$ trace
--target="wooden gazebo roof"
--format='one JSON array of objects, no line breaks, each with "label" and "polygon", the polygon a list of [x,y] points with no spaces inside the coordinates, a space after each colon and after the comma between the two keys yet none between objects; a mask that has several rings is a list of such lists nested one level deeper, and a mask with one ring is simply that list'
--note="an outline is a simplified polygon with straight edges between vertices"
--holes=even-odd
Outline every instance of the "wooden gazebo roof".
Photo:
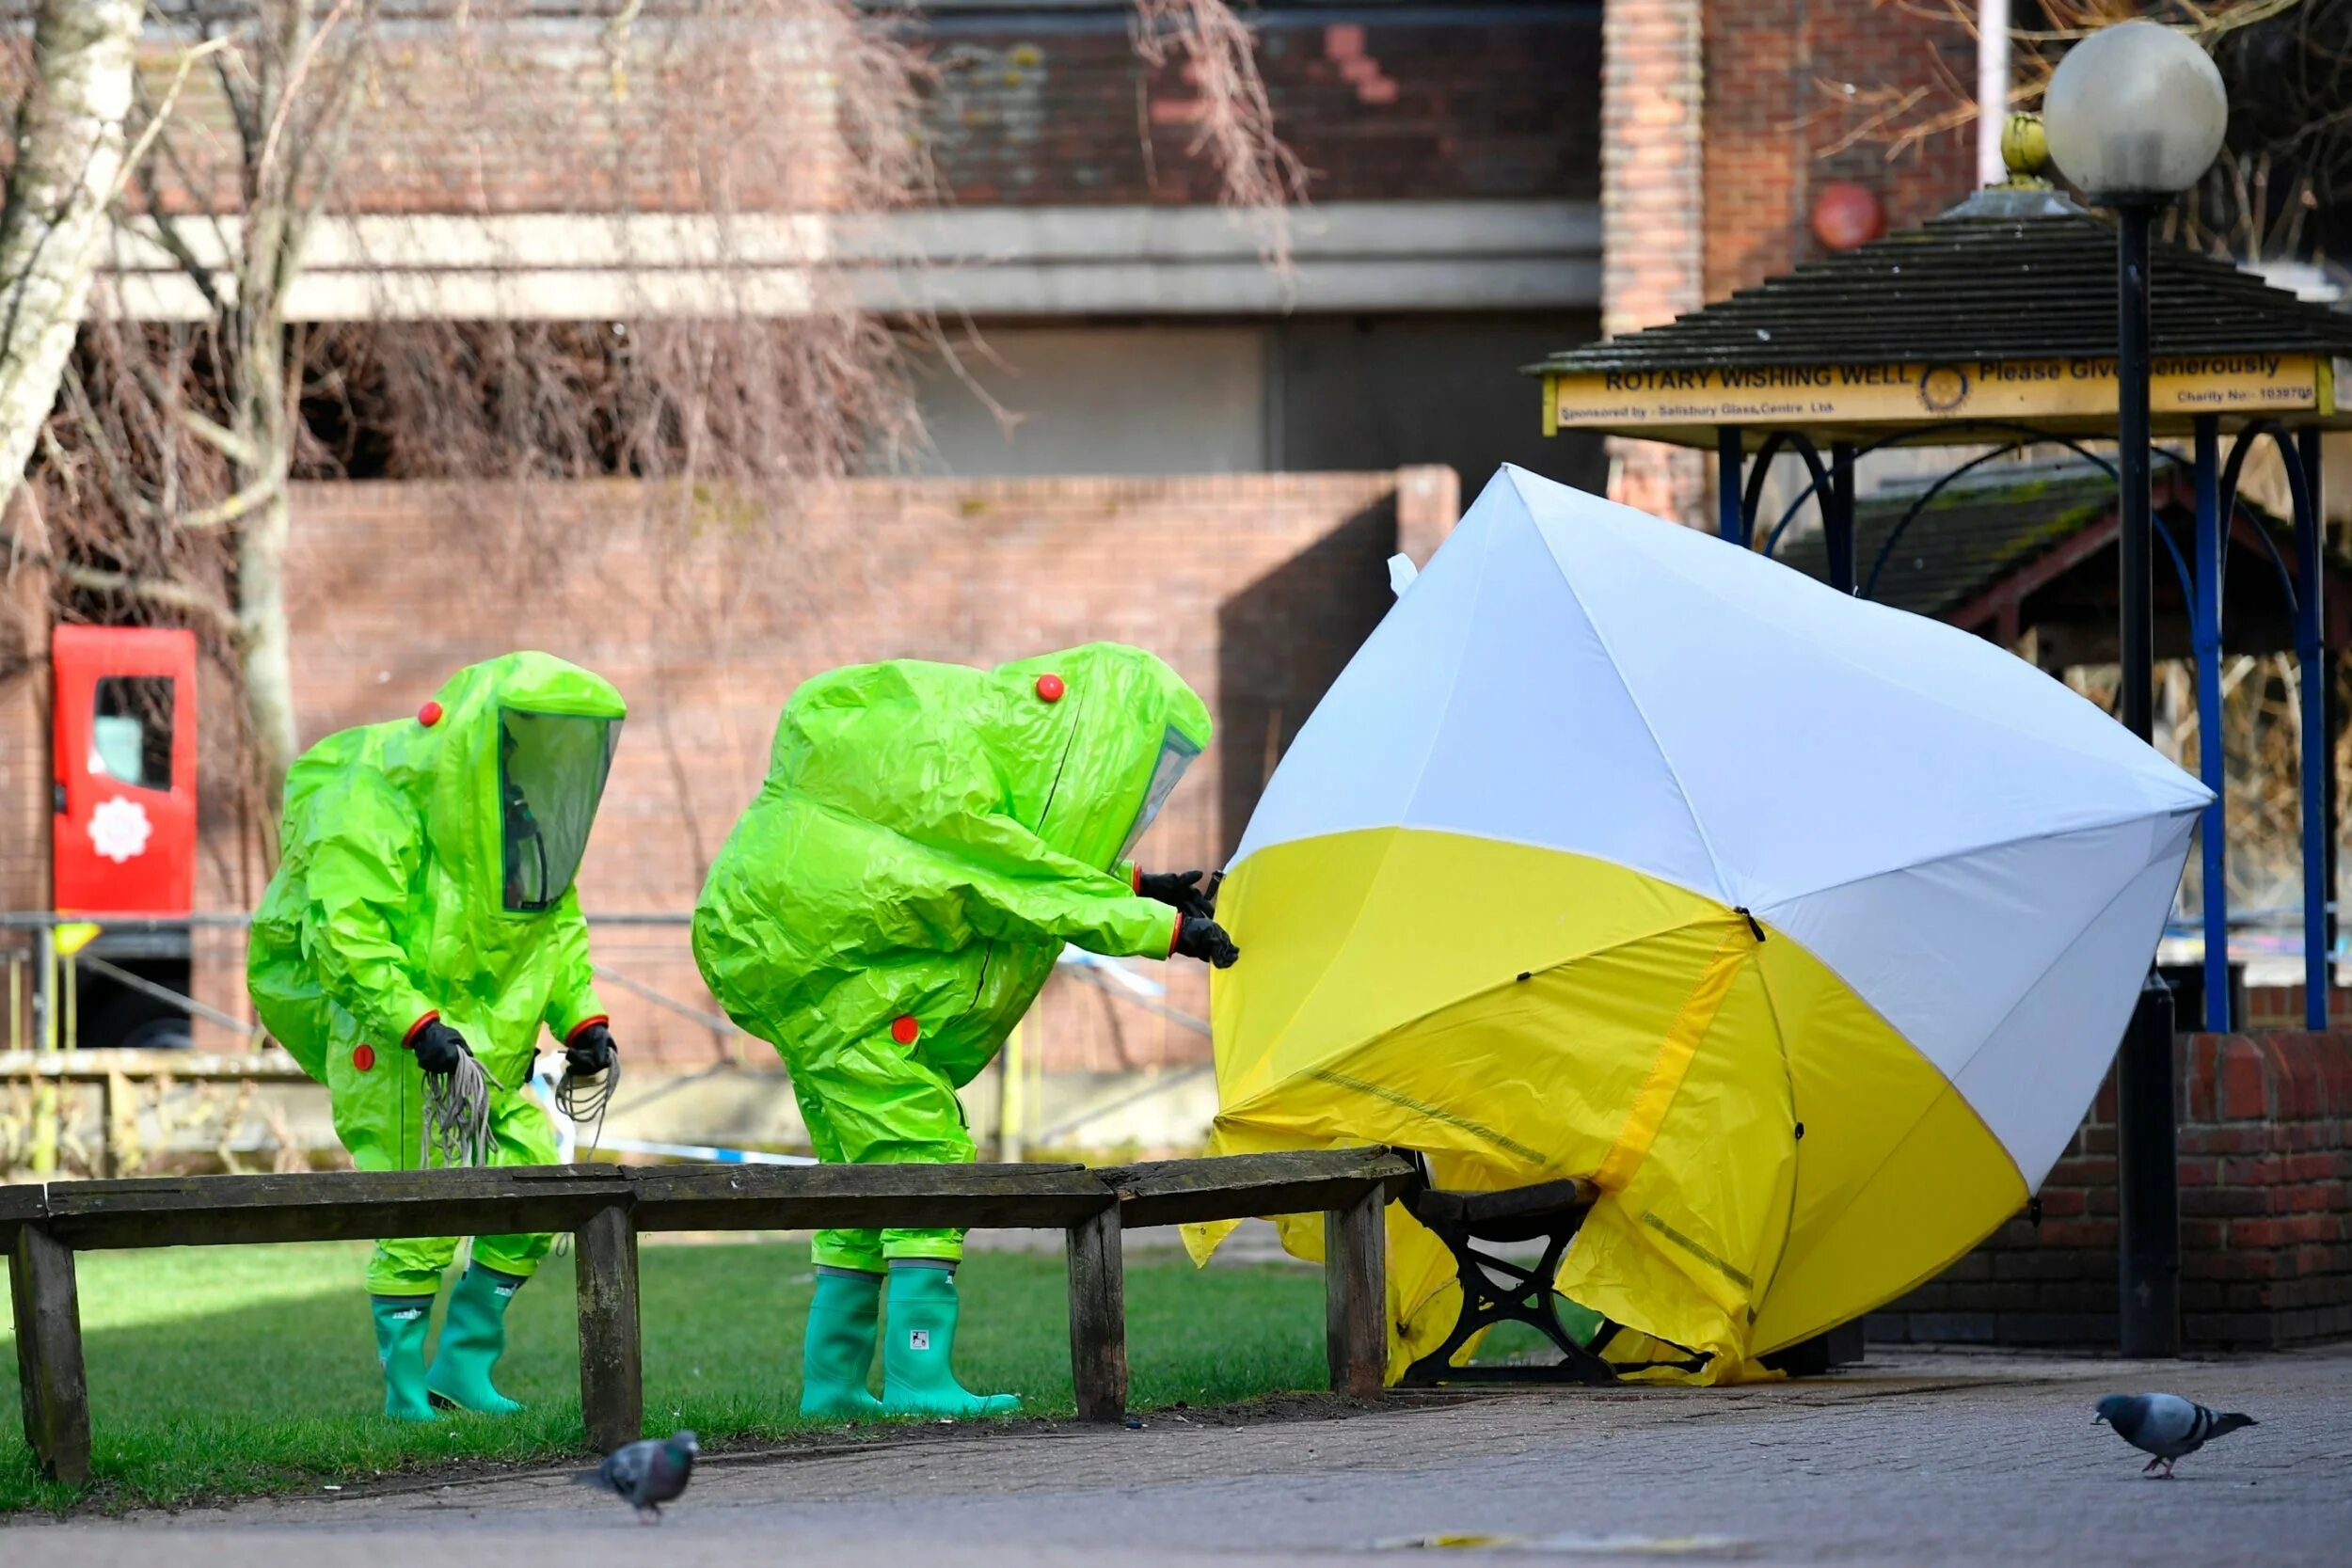
[{"label": "wooden gazebo roof", "polygon": [[[1553,355],[1527,370],[1544,379],[1546,429],[1596,431],[1714,449],[1719,427],[1739,425],[1751,451],[1777,428],[1799,427],[1817,441],[1864,440],[1919,424],[2024,424],[2075,438],[2113,434],[2117,238],[2113,225],[2044,188],[1994,187],[1929,223],[1785,274],[1659,326]],[[2266,416],[2337,425],[2334,359],[2352,356],[2352,318],[2306,301],[2239,267],[2163,243],[2152,255],[2153,416],[2159,433],[2181,433],[2195,414],[2216,413],[2232,428]]]}]

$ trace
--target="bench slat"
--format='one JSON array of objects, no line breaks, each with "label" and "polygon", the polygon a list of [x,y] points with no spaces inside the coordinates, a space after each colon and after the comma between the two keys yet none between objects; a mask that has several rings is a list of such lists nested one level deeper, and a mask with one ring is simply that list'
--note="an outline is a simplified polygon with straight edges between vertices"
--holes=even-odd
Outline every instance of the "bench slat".
[{"label": "bench slat", "polygon": [[1409,1162],[1380,1148],[1226,1156],[1100,1168],[1095,1174],[1119,1194],[1122,1224],[1130,1228],[1320,1212],[1351,1205],[1369,1188],[1379,1185],[1390,1197],[1403,1191],[1415,1176]]},{"label": "bench slat", "polygon": [[604,1208],[629,1201],[631,1187],[625,1173],[613,1166],[575,1165],[535,1168],[368,1172],[327,1172],[50,1182],[42,1228],[77,1249],[236,1244],[571,1230]]},{"label": "bench slat", "polygon": [[1109,1207],[1114,1200],[1100,1179],[1082,1165],[976,1164],[964,1166],[905,1165],[849,1166],[671,1165],[638,1167],[629,1173],[637,1200],[632,1218],[640,1230],[697,1230],[895,1227],[962,1227],[1067,1228]]},{"label": "bench slat", "polygon": [[0,1251],[12,1240],[15,1227],[25,1222],[40,1219],[46,1215],[45,1188],[38,1182],[0,1186]]},{"label": "bench slat", "polygon": [[184,1051],[110,1048],[87,1048],[58,1052],[0,1051],[0,1077],[20,1078],[31,1077],[75,1082],[99,1082],[117,1075],[141,1082],[164,1078],[184,1083],[215,1082],[308,1083],[314,1081],[282,1050],[223,1053]]}]

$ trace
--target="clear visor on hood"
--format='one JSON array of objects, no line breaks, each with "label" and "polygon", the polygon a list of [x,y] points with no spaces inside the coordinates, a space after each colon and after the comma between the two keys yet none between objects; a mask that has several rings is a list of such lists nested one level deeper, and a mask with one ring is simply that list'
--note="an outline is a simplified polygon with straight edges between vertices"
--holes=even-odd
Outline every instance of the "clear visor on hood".
[{"label": "clear visor on hood", "polygon": [[534,913],[551,908],[570,887],[585,849],[622,725],[618,720],[502,709],[501,715],[500,786],[501,801],[505,909]]},{"label": "clear visor on hood", "polygon": [[1138,814],[1115,859],[1119,861],[1127,860],[1192,761],[1200,754],[1200,748],[1172,727],[1165,732],[1163,742]]}]

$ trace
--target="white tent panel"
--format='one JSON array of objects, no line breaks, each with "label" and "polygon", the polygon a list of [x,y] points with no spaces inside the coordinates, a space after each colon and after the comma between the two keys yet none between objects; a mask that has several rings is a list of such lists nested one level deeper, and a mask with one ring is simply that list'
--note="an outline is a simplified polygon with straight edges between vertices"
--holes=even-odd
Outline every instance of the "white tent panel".
[{"label": "white tent panel", "polygon": [[1724,895],[1688,806],[1630,698],[1507,477],[1497,478],[1334,684],[1269,782],[1235,861],[1269,845],[1362,828],[1405,824],[1588,854],[1719,898]]},{"label": "white tent panel", "polygon": [[1947,1076],[1957,1079],[2025,995],[2062,960],[2084,932],[2178,835],[2173,820],[2142,818],[2074,832],[2030,839],[1927,863],[1756,909],[1758,915],[1821,960]]},{"label": "white tent panel", "polygon": [[1476,510],[1485,567],[1474,620],[1442,721],[1403,820],[1412,827],[1475,834],[1590,855],[1721,899],[1725,895],[1681,790],[1608,655],[1514,492],[1491,489]]},{"label": "white tent panel", "polygon": [[2037,1180],[2071,1132],[2128,1011],[2185,856],[2204,788],[2062,686],[1994,646],[1938,624],[1837,594],[1775,562],[1509,467],[1499,474],[1335,683],[1272,778],[1235,858],[1293,839],[1403,824],[1586,853],[1753,911],[1819,958],[1965,1090]]},{"label": "white tent panel", "polygon": [[1994,844],[2202,806],[2204,789],[2066,688],[2001,649],[1942,624],[1842,595],[1783,565],[1514,468],[1508,471],[1680,782],[1737,902],[1756,908],[1784,904],[1806,893]]},{"label": "white tent panel", "polygon": [[1400,822],[1444,720],[1464,649],[1475,630],[1488,534],[1475,507],[1368,638],[1306,721],[1268,782],[1233,857],[1234,863],[1271,845]]},{"label": "white tent panel", "polygon": [[2029,1188],[2036,1188],[2070,1142],[2097,1089],[2127,1024],[2178,884],[2195,826],[2193,817],[2171,822],[2153,846],[2149,863],[2033,987],[1955,1079],[1956,1085],[2015,1160]]}]

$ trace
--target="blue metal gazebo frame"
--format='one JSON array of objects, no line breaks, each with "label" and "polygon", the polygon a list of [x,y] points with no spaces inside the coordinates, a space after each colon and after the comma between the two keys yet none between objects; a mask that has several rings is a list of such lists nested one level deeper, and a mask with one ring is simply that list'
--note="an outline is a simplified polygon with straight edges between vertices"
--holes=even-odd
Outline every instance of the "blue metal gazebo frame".
[{"label": "blue metal gazebo frame", "polygon": [[[2220,419],[2205,414],[2192,420],[2193,452],[2165,454],[2193,476],[2196,529],[2186,556],[2159,519],[2157,527],[2188,610],[2199,722],[2199,774],[2216,797],[2201,819],[2203,1028],[2217,1034],[2231,1029],[2221,674],[2226,546],[2233,529],[2246,528],[2271,559],[2293,617],[2300,706],[2299,816],[2304,892],[2305,1022],[2314,1032],[2328,1027],[2332,945],[2328,805],[2329,657],[2325,636],[2326,574],[2318,427],[2267,418],[2244,424],[2225,444]],[[1817,509],[1826,546],[1830,585],[1869,598],[1897,542],[1951,483],[1989,462],[2036,447],[2062,447],[2115,477],[2115,467],[2077,439],[2026,424],[1990,422],[1922,425],[1879,435],[1866,442],[1833,442],[1828,462],[1803,430],[1772,428],[1751,458],[1743,426],[1717,427],[1717,531],[1728,544],[1756,549],[1760,504],[1772,462],[1785,451],[1803,463],[1810,477],[1760,540],[1763,553],[1772,555],[1808,502]],[[1878,548],[1867,576],[1860,572],[1854,524],[1855,473],[1861,457],[1899,446],[1975,444],[1986,447],[1924,487]],[[2242,517],[2236,494],[2247,458],[2267,441],[2277,452],[2291,490],[2296,560],[2290,567],[2267,530]]]},{"label": "blue metal gazebo frame", "polygon": [[[1543,378],[1546,434],[1579,430],[1715,452],[1718,532],[1731,544],[1772,554],[1807,503],[1819,509],[1832,587],[1870,597],[1900,535],[1957,480],[2007,453],[2060,447],[2114,477],[2117,467],[2091,448],[2119,436],[2118,230],[2059,195],[2032,163],[1930,222],[1800,266],[1664,324],[1554,354],[1526,370]],[[2217,797],[2202,819],[2204,1027],[2231,1028],[2220,674],[2228,541],[2247,530],[2278,569],[2300,673],[2300,823],[2307,1026],[2328,1027],[2332,951],[2330,686],[2320,481],[2320,432],[2352,426],[2336,405],[2334,367],[2352,358],[2352,317],[2299,298],[2225,261],[2159,243],[2148,266],[2156,433],[2191,443],[2169,462],[2194,478],[2195,527],[2187,545],[2155,527],[2187,610],[2200,724],[2198,773]],[[1855,544],[1856,467],[1863,457],[1895,447],[1982,447],[1925,487],[1862,572]],[[2235,498],[2248,458],[2266,443],[2276,449],[2292,498],[2293,565],[2265,527],[2242,515]],[[1766,530],[1758,514],[1772,460],[1786,452],[1804,465],[1809,481]]]}]

